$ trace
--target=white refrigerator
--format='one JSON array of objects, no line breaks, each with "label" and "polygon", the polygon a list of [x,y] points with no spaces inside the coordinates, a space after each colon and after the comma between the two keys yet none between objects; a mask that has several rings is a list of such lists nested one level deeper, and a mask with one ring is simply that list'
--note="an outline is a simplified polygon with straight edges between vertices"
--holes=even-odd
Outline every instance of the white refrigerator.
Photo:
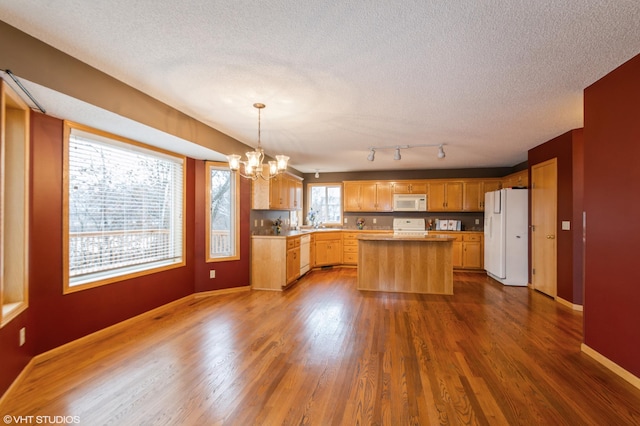
[{"label": "white refrigerator", "polygon": [[511,188],[485,193],[484,240],[484,265],[488,275],[505,285],[518,286],[527,286],[528,279],[528,190]]}]

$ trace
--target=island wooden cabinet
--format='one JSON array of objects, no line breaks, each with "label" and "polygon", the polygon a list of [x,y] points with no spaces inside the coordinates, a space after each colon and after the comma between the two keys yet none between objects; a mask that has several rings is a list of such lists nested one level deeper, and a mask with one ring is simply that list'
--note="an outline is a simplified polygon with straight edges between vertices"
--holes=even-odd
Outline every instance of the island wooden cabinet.
[{"label": "island wooden cabinet", "polygon": [[428,185],[426,181],[402,181],[393,183],[393,194],[427,194],[427,187]]},{"label": "island wooden cabinet", "polygon": [[433,212],[444,211],[462,211],[463,201],[463,181],[439,181],[437,182],[430,182],[428,185],[428,210]]},{"label": "island wooden cabinet", "polygon": [[288,237],[287,240],[286,267],[286,283],[287,285],[296,280],[300,275],[300,237]]},{"label": "island wooden cabinet", "polygon": [[472,180],[464,181],[463,186],[463,211],[484,211],[484,197],[485,193],[500,189],[501,185],[501,179],[493,179],[491,180]]},{"label": "island wooden cabinet", "polygon": [[342,244],[342,232],[332,232],[320,232],[315,235],[315,267],[341,264],[343,255]]},{"label": "island wooden cabinet", "polygon": [[344,212],[388,212],[392,211],[392,182],[352,181],[345,181],[343,183],[344,197]]},{"label": "island wooden cabinet", "polygon": [[[277,176],[267,181],[261,179],[257,179],[252,182],[252,189],[251,208],[258,210],[302,210],[302,183],[301,178],[286,173]],[[268,166],[264,166],[264,173],[268,173]]]}]

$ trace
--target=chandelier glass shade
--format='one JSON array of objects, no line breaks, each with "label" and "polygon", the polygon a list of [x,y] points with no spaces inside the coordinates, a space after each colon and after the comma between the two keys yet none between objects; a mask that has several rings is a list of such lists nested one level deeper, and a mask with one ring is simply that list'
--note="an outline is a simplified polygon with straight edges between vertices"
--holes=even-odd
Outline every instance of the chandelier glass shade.
[{"label": "chandelier glass shade", "polygon": [[[235,172],[239,172],[242,177],[254,180],[260,178],[267,180],[272,178],[286,171],[288,164],[289,157],[284,155],[275,155],[276,160],[268,161],[268,169],[266,173],[263,165],[264,157],[264,151],[261,146],[261,109],[265,108],[265,105],[261,103],[255,103],[253,106],[258,109],[258,146],[252,151],[246,153],[246,161],[243,161],[240,155],[232,154],[227,156],[230,169]],[[242,165],[244,168],[243,172],[240,170]]]}]

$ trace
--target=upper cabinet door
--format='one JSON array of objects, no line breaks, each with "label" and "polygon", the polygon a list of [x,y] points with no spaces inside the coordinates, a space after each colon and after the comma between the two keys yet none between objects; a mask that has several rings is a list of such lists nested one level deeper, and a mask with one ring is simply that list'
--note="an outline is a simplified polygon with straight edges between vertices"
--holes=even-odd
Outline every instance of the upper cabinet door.
[{"label": "upper cabinet door", "polygon": [[428,186],[428,211],[462,211],[463,203],[463,182],[450,181],[448,182],[431,182]]}]

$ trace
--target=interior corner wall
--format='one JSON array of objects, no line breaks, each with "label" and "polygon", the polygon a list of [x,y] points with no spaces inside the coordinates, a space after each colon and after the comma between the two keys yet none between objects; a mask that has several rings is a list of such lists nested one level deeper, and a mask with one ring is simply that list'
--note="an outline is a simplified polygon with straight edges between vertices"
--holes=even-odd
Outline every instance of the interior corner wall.
[{"label": "interior corner wall", "polygon": [[638,238],[640,234],[640,169],[638,162],[640,155],[640,55],[637,55],[584,90],[584,174],[585,182],[584,205],[586,220],[584,319],[584,341],[586,345],[633,374],[640,378],[640,269],[638,265]]},{"label": "interior corner wall", "polygon": [[[557,296],[576,305],[582,305],[583,301],[582,286],[582,222],[580,218],[582,205],[575,206],[576,198],[580,202],[581,189],[583,185],[579,171],[582,167],[581,163],[576,164],[576,157],[574,157],[574,146],[581,150],[583,129],[574,129],[529,150],[528,155],[529,167],[557,157],[557,227],[556,231],[557,251]],[[562,221],[570,221],[571,230],[562,230]]]}]

